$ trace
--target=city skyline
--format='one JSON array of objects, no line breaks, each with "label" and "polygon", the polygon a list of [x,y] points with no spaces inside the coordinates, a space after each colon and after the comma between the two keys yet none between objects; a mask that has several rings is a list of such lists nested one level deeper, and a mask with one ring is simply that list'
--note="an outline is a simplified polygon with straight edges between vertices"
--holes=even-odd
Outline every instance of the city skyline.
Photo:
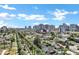
[{"label": "city skyline", "polygon": [[56,27],[62,24],[63,23],[65,23],[69,25],[70,24],[75,24],[79,25],[78,20],[79,22],[78,17],[79,19],[79,8],[78,7],[79,5],[73,4],[75,5],[71,4],[72,5],[66,4],[68,5],[64,4],[12,4],[4,5],[6,4],[1,4],[0,7],[0,27],[4,26],[11,27],[19,27],[32,26],[40,24],[46,24],[55,25]]}]

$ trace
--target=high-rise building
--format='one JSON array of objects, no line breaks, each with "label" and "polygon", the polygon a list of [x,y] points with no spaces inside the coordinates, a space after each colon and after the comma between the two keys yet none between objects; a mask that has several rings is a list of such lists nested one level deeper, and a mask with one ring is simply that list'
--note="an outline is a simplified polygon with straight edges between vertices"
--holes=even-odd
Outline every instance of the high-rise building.
[{"label": "high-rise building", "polygon": [[28,29],[31,30],[32,29],[31,26],[28,26]]},{"label": "high-rise building", "polygon": [[39,30],[39,26],[38,25],[34,25],[36,26],[33,26],[33,30],[36,30],[34,31]]},{"label": "high-rise building", "polygon": [[42,24],[40,24],[38,25],[40,30],[43,30],[44,29],[44,25]]},{"label": "high-rise building", "polygon": [[38,30],[39,31],[46,30],[46,32],[50,32],[54,30],[55,28],[55,26],[54,25],[50,25],[46,24],[47,25],[41,24],[33,26],[33,28],[36,32]]},{"label": "high-rise building", "polygon": [[63,23],[63,24],[59,26],[59,29],[60,33],[66,33],[64,32],[69,31],[69,26],[67,24]]},{"label": "high-rise building", "polygon": [[79,31],[79,26],[76,24],[70,24],[69,30],[72,31]]},{"label": "high-rise building", "polygon": [[25,26],[25,29],[27,29],[27,26]]}]

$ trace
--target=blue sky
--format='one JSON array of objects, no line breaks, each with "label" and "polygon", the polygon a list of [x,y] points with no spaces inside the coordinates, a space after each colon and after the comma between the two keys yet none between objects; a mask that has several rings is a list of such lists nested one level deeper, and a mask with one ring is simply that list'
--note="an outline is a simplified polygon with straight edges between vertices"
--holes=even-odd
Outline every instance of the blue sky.
[{"label": "blue sky", "polygon": [[4,5],[6,4],[1,4],[0,7],[0,27],[4,26],[11,27],[20,27],[31,26],[39,24],[52,24],[56,26],[56,27],[63,23],[65,23],[69,25],[70,24],[78,24],[79,26],[79,7],[78,9],[79,5],[77,4],[10,4]]}]

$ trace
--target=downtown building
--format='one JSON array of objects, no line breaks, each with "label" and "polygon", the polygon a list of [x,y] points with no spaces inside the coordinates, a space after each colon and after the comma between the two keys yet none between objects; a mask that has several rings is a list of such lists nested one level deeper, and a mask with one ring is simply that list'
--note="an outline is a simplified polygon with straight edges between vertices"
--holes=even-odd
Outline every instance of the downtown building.
[{"label": "downtown building", "polygon": [[69,31],[69,26],[67,24],[63,23],[62,25],[59,25],[59,31],[60,33],[64,33],[68,31]]},{"label": "downtown building", "polygon": [[55,30],[55,26],[54,25],[50,25],[46,24],[45,26],[44,24],[41,24],[33,26],[33,28],[35,31],[44,32],[51,32]]},{"label": "downtown building", "polygon": [[74,32],[78,32],[79,30],[79,26],[76,24],[70,24],[69,29],[70,31]]},{"label": "downtown building", "polygon": [[59,25],[59,31],[60,33],[73,32],[78,32],[79,30],[79,26],[76,24],[72,24],[68,25],[64,23],[61,25]]}]

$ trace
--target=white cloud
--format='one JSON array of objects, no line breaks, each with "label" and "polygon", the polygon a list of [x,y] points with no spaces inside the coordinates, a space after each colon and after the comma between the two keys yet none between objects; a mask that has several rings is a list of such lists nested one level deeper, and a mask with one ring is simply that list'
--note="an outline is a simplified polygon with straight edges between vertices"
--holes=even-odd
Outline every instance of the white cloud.
[{"label": "white cloud", "polygon": [[4,13],[0,13],[0,19],[3,20],[8,20],[16,17],[16,15],[14,14]]},{"label": "white cloud", "polygon": [[30,15],[22,14],[18,14],[19,18],[24,18],[26,20],[45,20],[48,19],[44,16],[46,15],[33,15],[35,14]]},{"label": "white cloud", "polygon": [[66,15],[71,14],[78,14],[79,12],[77,11],[68,11],[56,9],[55,13],[54,11],[53,14],[54,18],[52,19],[56,20],[60,20],[60,21],[65,19],[66,17]]},{"label": "white cloud", "polygon": [[0,20],[0,29],[2,26],[6,26],[6,25],[3,20]]},{"label": "white cloud", "polygon": [[48,19],[44,16],[46,15],[38,15],[32,14],[34,15],[30,14],[32,15],[22,14],[16,14],[4,13],[0,13],[0,19],[3,20],[10,20],[15,18],[27,20],[46,20]]},{"label": "white cloud", "polygon": [[12,17],[16,17],[16,15],[15,14],[11,14],[8,16]]},{"label": "white cloud", "polygon": [[69,25],[71,24],[67,23],[65,24]]},{"label": "white cloud", "polygon": [[78,14],[79,12],[78,11],[75,11],[71,12],[71,14]]},{"label": "white cloud", "polygon": [[26,18],[27,15],[25,14],[18,14],[18,17]]},{"label": "white cloud", "polygon": [[2,20],[0,20],[0,28],[4,26],[7,26],[9,28],[20,28],[20,26],[17,26],[13,24],[9,24]]},{"label": "white cloud", "polygon": [[0,17],[4,18],[5,17],[9,14],[7,13],[0,13]]},{"label": "white cloud", "polygon": [[32,24],[34,25],[39,25],[41,23],[37,22],[35,23]]},{"label": "white cloud", "polygon": [[44,25],[48,24],[51,25],[49,23],[43,23]]},{"label": "white cloud", "polygon": [[53,13],[55,21],[56,20],[61,20],[65,19],[65,15],[69,14],[68,13],[67,11],[56,9],[57,10]]},{"label": "white cloud", "polygon": [[37,22],[32,24],[35,25],[44,24],[45,25],[50,23],[41,23]]},{"label": "white cloud", "polygon": [[9,24],[5,25],[9,28],[20,28],[20,26],[18,26],[11,24]]},{"label": "white cloud", "polygon": [[79,27],[79,24],[77,24],[78,25]]},{"label": "white cloud", "polygon": [[43,15],[29,15],[31,16],[27,16],[29,17],[25,19],[28,19],[35,20],[33,19],[38,20],[46,20],[45,16]]},{"label": "white cloud", "polygon": [[17,9],[13,7],[9,7],[8,5],[0,5],[1,8],[9,10],[15,10]]},{"label": "white cloud", "polygon": [[55,28],[58,28],[60,26],[55,26]]}]

